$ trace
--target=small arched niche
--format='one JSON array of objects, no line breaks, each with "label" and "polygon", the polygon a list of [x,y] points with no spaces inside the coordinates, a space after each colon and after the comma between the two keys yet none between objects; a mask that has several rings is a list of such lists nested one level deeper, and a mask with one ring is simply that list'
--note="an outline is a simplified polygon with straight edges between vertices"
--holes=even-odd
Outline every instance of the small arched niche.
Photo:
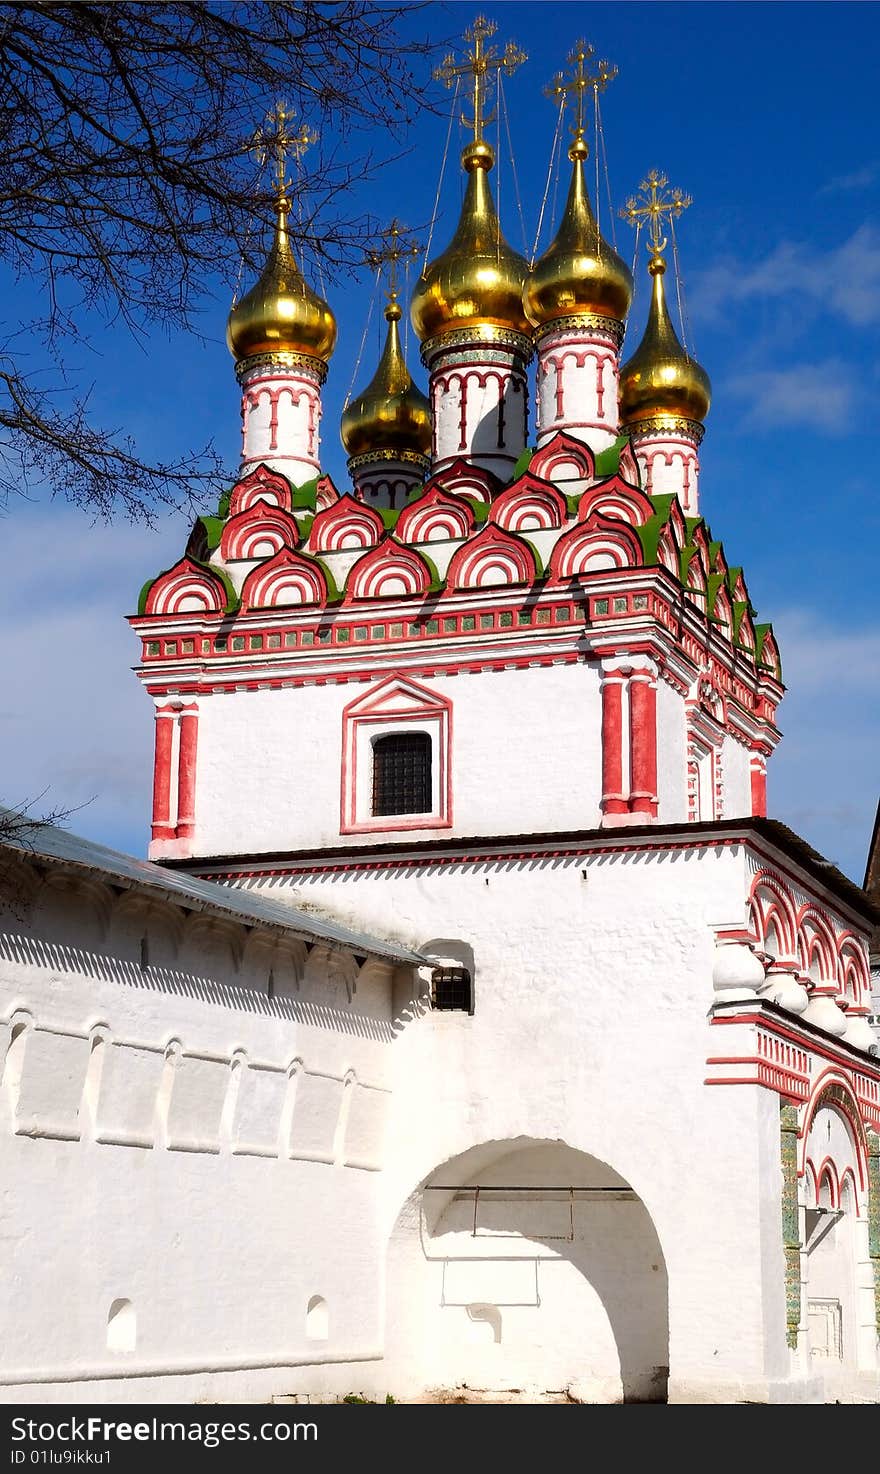
[{"label": "small arched niche", "polygon": [[129,1353],[135,1350],[137,1329],[135,1309],[131,1301],[124,1298],[118,1298],[111,1303],[107,1325],[107,1350],[119,1353]]},{"label": "small arched niche", "polygon": [[327,1301],[321,1295],[313,1295],[308,1302],[306,1318],[306,1336],[312,1340],[327,1340],[329,1335],[329,1315]]}]

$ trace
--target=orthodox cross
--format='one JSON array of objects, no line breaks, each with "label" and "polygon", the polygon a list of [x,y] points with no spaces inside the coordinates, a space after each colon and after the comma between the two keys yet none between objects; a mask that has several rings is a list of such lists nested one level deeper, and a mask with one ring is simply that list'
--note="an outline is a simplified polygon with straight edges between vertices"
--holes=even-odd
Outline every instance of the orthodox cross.
[{"label": "orthodox cross", "polygon": [[396,303],[399,293],[399,262],[409,259],[416,259],[422,250],[415,238],[406,234],[406,228],[395,219],[386,230],[380,233],[381,246],[367,251],[366,260],[369,265],[378,270],[387,266],[387,278],[388,286],[386,294],[392,303]]},{"label": "orthodox cross", "polygon": [[294,113],[280,99],[273,110],[267,116],[265,126],[258,130],[255,142],[261,162],[271,155],[274,159],[276,192],[279,199],[285,198],[292,182],[287,172],[288,154],[298,163],[306,149],[317,141],[318,135],[304,123],[298,131],[293,130]]},{"label": "orthodox cross", "polygon": [[508,42],[503,53],[499,54],[497,47],[493,44],[487,48],[485,44],[497,31],[497,24],[479,15],[473,25],[465,31],[463,39],[473,48],[466,52],[464,61],[456,64],[454,53],[448,54],[443,63],[433,74],[435,80],[443,80],[449,89],[456,79],[468,76],[473,77],[473,116],[469,118],[463,113],[461,120],[465,127],[472,129],[475,142],[482,139],[484,128],[494,121],[494,114],[485,115],[486,99],[486,81],[488,74],[502,71],[511,76],[516,67],[527,60],[527,56],[513,41]]},{"label": "orthodox cross", "polygon": [[572,131],[578,141],[582,140],[585,130],[584,103],[587,90],[592,90],[597,97],[618,74],[618,68],[603,59],[595,63],[595,70],[591,70],[589,64],[594,54],[594,47],[582,39],[577,42],[567,58],[571,71],[570,80],[565,83],[563,71],[556,73],[551,82],[545,89],[545,95],[567,102],[571,96],[575,104],[575,122]]},{"label": "orthodox cross", "polygon": [[663,217],[678,218],[692,203],[692,198],[677,188],[668,189],[668,178],[657,169],[652,169],[640,185],[638,195],[631,196],[619,214],[633,226],[640,227],[643,221],[647,221],[649,234],[649,248],[655,256],[664,250],[667,243],[663,230]]}]

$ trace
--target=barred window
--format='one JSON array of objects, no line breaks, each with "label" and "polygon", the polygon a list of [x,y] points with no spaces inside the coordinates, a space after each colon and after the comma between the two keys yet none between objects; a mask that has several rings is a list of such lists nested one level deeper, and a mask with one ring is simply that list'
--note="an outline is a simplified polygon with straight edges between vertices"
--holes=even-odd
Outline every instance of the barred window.
[{"label": "barred window", "polygon": [[451,967],[447,968],[442,967],[433,969],[431,978],[432,1008],[441,1011],[462,1011],[470,1013],[472,1009],[472,996],[471,975],[467,969]]},{"label": "barred window", "polygon": [[430,813],[432,808],[432,768],[431,738],[427,733],[418,732],[410,734],[393,734],[376,739],[373,745],[373,773],[372,812],[374,816]]}]

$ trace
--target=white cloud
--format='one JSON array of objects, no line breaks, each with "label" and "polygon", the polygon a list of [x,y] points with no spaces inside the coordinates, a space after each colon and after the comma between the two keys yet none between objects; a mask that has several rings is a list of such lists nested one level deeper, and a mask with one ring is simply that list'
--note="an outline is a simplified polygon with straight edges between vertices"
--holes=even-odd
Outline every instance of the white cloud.
[{"label": "white cloud", "polygon": [[843,193],[871,188],[880,178],[880,161],[874,161],[854,171],[831,178],[816,192],[820,195]]},{"label": "white cloud", "polygon": [[779,426],[798,426],[833,434],[840,434],[848,430],[856,407],[857,393],[850,368],[839,360],[829,359],[822,362],[794,364],[782,369],[758,369],[733,376],[725,382],[725,391],[746,403],[746,422],[758,428],[775,428]]},{"label": "white cloud", "polygon": [[0,801],[18,803],[44,793],[36,811],[85,805],[70,817],[70,829],[117,847],[144,854],[150,805],[152,725],[150,703],[130,669],[138,657],[138,642],[122,616],[134,610],[143,580],[178,556],[187,535],[184,520],[165,524],[157,534],[124,525],[89,527],[80,514],[60,506],[14,510],[4,522],[5,577],[2,585],[4,646],[3,683],[0,695]]},{"label": "white cloud", "polygon": [[778,716],[784,737],[768,768],[768,797],[770,814],[783,820],[860,884],[862,880],[880,788],[880,769],[877,758],[880,723],[880,625],[858,629],[833,623],[812,610],[793,608],[774,618],[788,691]]},{"label": "white cloud", "polygon": [[732,307],[758,300],[796,300],[802,310],[816,314],[827,312],[854,326],[867,326],[880,322],[880,228],[864,223],[845,243],[824,252],[805,242],[782,241],[762,260],[750,263],[734,257],[719,262],[694,276],[688,285],[689,311],[693,319],[706,321],[722,319]]}]

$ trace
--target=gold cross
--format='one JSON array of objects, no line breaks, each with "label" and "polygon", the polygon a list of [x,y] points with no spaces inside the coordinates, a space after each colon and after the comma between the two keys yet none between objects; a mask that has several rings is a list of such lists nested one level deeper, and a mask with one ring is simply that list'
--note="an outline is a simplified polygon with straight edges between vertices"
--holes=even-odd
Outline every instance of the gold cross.
[{"label": "gold cross", "polygon": [[317,141],[318,135],[305,124],[295,133],[292,126],[296,114],[280,99],[273,110],[267,115],[266,125],[258,130],[254,141],[260,162],[264,162],[270,155],[274,156],[276,193],[279,200],[285,197],[292,182],[287,173],[287,158],[289,152],[298,163],[306,149]]},{"label": "gold cross", "polygon": [[632,225],[637,226],[646,218],[649,231],[649,247],[654,255],[660,255],[667,243],[663,230],[663,215],[676,219],[692,204],[692,198],[677,188],[669,189],[667,176],[653,168],[639,186],[639,194],[630,197],[619,214]]},{"label": "gold cross", "polygon": [[375,269],[388,268],[387,275],[388,284],[387,295],[391,302],[396,302],[399,294],[398,279],[398,268],[401,261],[409,258],[416,259],[422,250],[415,238],[406,234],[406,228],[395,219],[386,230],[379,234],[384,246],[366,251],[366,262]]},{"label": "gold cross", "polygon": [[481,141],[484,128],[494,121],[495,114],[484,116],[487,73],[503,71],[511,76],[516,67],[527,60],[527,56],[513,41],[508,42],[503,53],[499,54],[496,46],[485,47],[485,42],[497,32],[497,25],[478,15],[473,25],[465,31],[463,40],[472,45],[472,50],[465,53],[466,60],[456,64],[454,53],[449,53],[440,67],[433,72],[434,80],[443,80],[448,88],[452,87],[455,78],[473,76],[473,115],[470,119],[462,112],[461,119],[464,126],[473,130],[475,141]]},{"label": "gold cross", "polygon": [[570,80],[565,83],[563,71],[556,73],[549,86],[544,89],[548,97],[562,99],[567,102],[570,95],[574,98],[576,110],[575,121],[572,131],[579,142],[585,133],[584,107],[585,93],[591,88],[596,96],[618,75],[618,68],[603,59],[595,63],[595,71],[590,71],[588,64],[594,53],[594,47],[581,38],[566,58],[572,70]]}]

